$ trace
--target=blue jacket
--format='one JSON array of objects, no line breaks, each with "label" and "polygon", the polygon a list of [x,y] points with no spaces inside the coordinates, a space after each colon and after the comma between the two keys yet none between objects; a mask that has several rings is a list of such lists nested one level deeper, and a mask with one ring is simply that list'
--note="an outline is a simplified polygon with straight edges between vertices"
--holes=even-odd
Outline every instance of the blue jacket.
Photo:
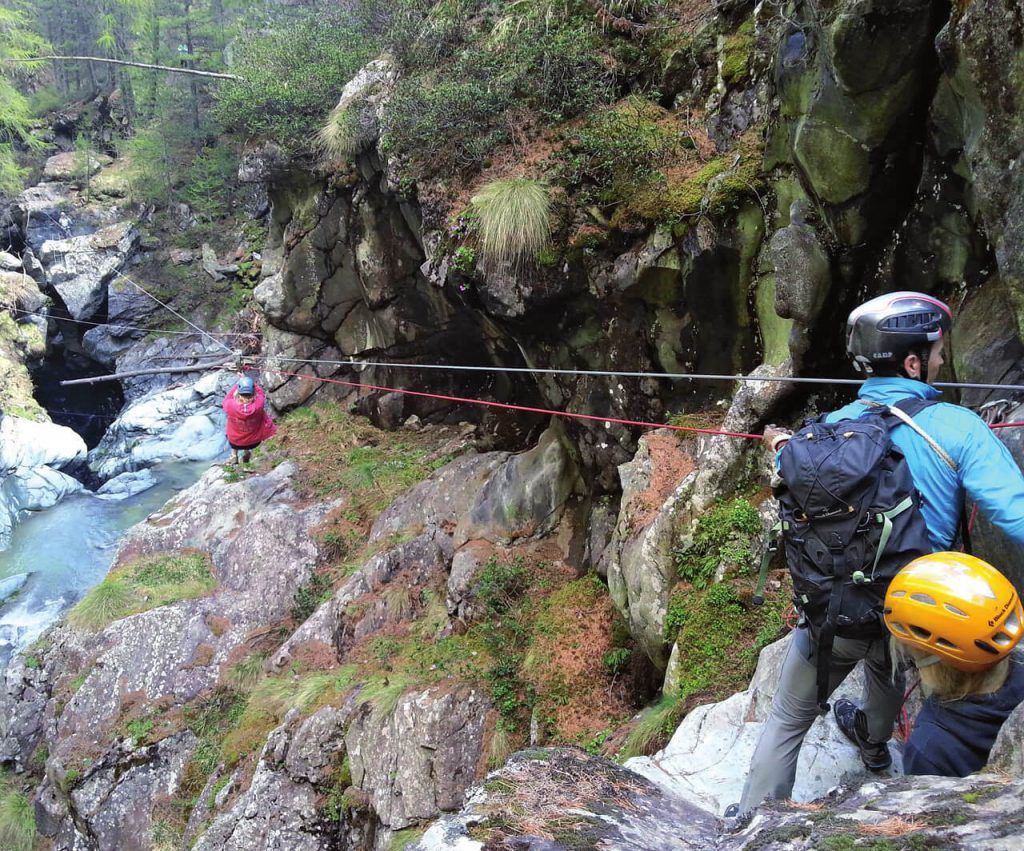
[{"label": "blue jacket", "polygon": [[[960,466],[955,474],[919,434],[903,423],[892,429],[892,440],[905,456],[916,486],[924,498],[922,511],[933,546],[939,551],[949,550],[954,544],[966,492],[989,520],[1019,545],[1024,545],[1024,476],[1008,450],[979,416],[966,408],[951,403],[938,403],[920,412],[914,419]],[[860,388],[860,397],[884,404],[892,404],[908,397],[936,399],[941,391],[919,381],[898,377],[867,379]],[[858,417],[869,410],[868,406],[854,402],[828,415],[827,422]]]},{"label": "blue jacket", "polygon": [[1002,725],[1015,708],[1024,701],[1024,656],[1018,652],[1011,656],[1010,673],[1004,686],[995,693],[946,702],[927,698],[915,722],[910,736],[904,748],[904,773],[962,777],[980,770],[987,763],[989,754]]}]

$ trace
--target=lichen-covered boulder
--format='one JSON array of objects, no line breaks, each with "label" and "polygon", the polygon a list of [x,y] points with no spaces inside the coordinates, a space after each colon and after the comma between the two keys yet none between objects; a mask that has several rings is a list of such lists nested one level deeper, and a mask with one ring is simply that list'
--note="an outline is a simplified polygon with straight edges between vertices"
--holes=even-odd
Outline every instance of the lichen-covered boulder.
[{"label": "lichen-covered boulder", "polygon": [[462,805],[466,790],[477,776],[483,746],[486,718],[491,709],[490,701],[484,692],[466,684],[433,688],[404,695],[391,711],[363,705],[346,732],[345,739],[351,764],[353,785],[365,791],[380,822],[389,830],[397,830],[457,809]]},{"label": "lichen-covered boulder", "polygon": [[[699,706],[686,716],[665,748],[651,757],[639,757],[627,761],[624,766],[648,778],[666,791],[708,811],[720,814],[731,804],[739,801],[755,747],[764,725],[791,640],[789,636],[761,650],[757,669],[748,689],[719,703]],[[847,782],[865,773],[858,752],[838,729],[832,716],[816,719],[801,748],[793,797],[800,802],[818,798],[840,783]],[[834,696],[860,700],[864,679],[858,667],[844,682]],[[893,748],[898,768],[900,754]]]},{"label": "lichen-covered boulder", "polygon": [[488,775],[486,782],[472,791],[461,813],[441,819],[412,847],[413,851],[481,851],[485,848],[545,851],[584,847],[615,849],[619,851],[649,851],[656,848],[668,851],[708,851],[715,847],[720,822],[714,816],[657,788],[647,780],[607,760],[572,749],[536,749],[515,754],[503,767]]},{"label": "lichen-covered boulder", "polygon": [[77,320],[90,320],[105,300],[107,282],[123,264],[135,247],[139,233],[131,222],[123,222],[103,228],[87,236],[76,236],[61,240],[51,240],[42,244],[40,258],[47,270],[47,282],[60,296],[72,317]]}]

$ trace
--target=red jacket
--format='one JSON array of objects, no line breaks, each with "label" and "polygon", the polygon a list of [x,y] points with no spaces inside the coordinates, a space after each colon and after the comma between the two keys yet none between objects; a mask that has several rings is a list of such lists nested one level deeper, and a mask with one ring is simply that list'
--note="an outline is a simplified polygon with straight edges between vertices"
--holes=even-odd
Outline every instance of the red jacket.
[{"label": "red jacket", "polygon": [[237,395],[237,384],[229,390],[222,405],[227,415],[227,438],[230,444],[241,447],[252,447],[276,434],[276,425],[264,409],[265,395],[261,387],[256,386],[253,401],[244,404]]}]

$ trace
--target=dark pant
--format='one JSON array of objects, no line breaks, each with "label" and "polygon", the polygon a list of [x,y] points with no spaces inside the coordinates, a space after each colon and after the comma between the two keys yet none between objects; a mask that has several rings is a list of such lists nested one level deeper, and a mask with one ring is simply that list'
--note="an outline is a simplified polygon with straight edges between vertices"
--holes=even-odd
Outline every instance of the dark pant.
[{"label": "dark pant", "polygon": [[[800,747],[807,732],[818,715],[817,690],[816,647],[807,629],[796,629],[785,659],[769,715],[755,750],[740,803],[740,812],[745,813],[766,799],[788,799],[792,793]],[[865,683],[862,706],[868,722],[868,735],[872,742],[888,741],[903,702],[904,686],[902,674],[893,676],[891,663],[885,647],[886,639],[870,641],[836,638],[831,655],[829,695],[837,688],[860,660],[865,662]]]}]

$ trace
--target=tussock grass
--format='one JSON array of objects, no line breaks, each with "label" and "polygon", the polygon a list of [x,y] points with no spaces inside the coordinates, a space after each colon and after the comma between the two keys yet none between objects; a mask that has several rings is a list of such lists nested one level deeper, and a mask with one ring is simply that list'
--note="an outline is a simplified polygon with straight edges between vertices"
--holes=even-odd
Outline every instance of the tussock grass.
[{"label": "tussock grass", "polygon": [[631,757],[652,754],[666,744],[680,721],[685,704],[680,695],[665,695],[658,702],[644,710],[633,728],[627,735],[622,747],[616,756],[623,761]]},{"label": "tussock grass", "polygon": [[9,780],[5,774],[0,774],[0,847],[8,851],[32,851],[36,830],[33,805],[28,796],[20,792]]},{"label": "tussock grass", "polygon": [[387,717],[393,713],[403,695],[413,684],[412,678],[401,674],[392,673],[385,677],[376,677],[368,681],[360,692],[360,700],[372,704],[376,713],[381,717]]},{"label": "tussock grass", "polygon": [[514,178],[489,182],[474,196],[471,203],[479,217],[479,248],[484,269],[494,269],[509,265],[517,269],[534,262],[548,243],[551,233],[549,188],[546,183],[526,178]]},{"label": "tussock grass", "polygon": [[138,601],[135,593],[125,582],[108,577],[88,592],[68,613],[67,620],[72,626],[85,631],[95,632],[112,622],[130,614]]},{"label": "tussock grass", "polygon": [[510,734],[506,726],[499,720],[489,742],[487,761],[489,769],[495,769],[503,766],[514,750]]},{"label": "tussock grass", "polygon": [[99,631],[114,621],[135,614],[183,600],[195,598],[210,593],[216,586],[209,558],[206,554],[194,551],[181,551],[142,557],[113,571],[69,611],[66,621],[76,628],[92,632]]},{"label": "tussock grass", "polygon": [[342,160],[352,157],[365,147],[368,141],[360,110],[359,105],[350,105],[345,107],[335,107],[330,113],[326,122],[319,131],[316,138],[317,144],[326,160]]}]

